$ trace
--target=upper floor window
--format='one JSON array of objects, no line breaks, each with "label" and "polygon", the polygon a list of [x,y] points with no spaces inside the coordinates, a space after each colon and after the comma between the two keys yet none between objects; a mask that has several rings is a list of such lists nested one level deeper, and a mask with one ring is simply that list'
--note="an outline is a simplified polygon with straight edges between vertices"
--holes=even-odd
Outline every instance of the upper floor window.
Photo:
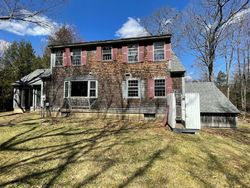
[{"label": "upper floor window", "polygon": [[138,62],[138,45],[129,45],[128,48],[128,61],[129,63]]},{"label": "upper floor window", "polygon": [[166,90],[165,92],[166,88],[165,79],[156,79],[154,80],[154,84],[155,90],[154,88],[155,94],[154,93],[155,97],[165,97],[166,95],[165,96]]},{"label": "upper floor window", "polygon": [[164,42],[158,42],[154,43],[154,60],[157,61],[163,60],[165,59],[164,54]]},{"label": "upper floor window", "polygon": [[55,52],[55,66],[62,66],[63,64],[63,50],[59,50]]},{"label": "upper floor window", "polygon": [[135,98],[139,97],[139,80],[127,80],[127,93],[128,91],[127,96],[129,98]]},{"label": "upper floor window", "polygon": [[102,47],[102,60],[105,61],[112,60],[112,47]]},{"label": "upper floor window", "polygon": [[81,65],[81,49],[73,49],[72,52],[72,65],[78,66],[76,65]]}]

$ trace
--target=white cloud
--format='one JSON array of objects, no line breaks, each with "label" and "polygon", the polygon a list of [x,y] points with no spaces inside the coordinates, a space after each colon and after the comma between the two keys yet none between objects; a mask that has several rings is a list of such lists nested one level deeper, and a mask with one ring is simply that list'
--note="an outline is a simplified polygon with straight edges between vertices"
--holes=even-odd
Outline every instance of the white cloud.
[{"label": "white cloud", "polygon": [[193,80],[192,76],[188,75],[184,77],[185,81],[188,82],[192,82]]},{"label": "white cloud", "polygon": [[[42,15],[38,15],[31,18],[30,18],[30,21],[38,21],[43,24],[39,25],[29,22],[19,21],[15,20],[5,21],[0,21],[0,30],[4,30],[18,35],[25,36],[23,35],[40,36],[46,36],[52,34],[59,26],[60,25],[46,16]],[[30,14],[32,13],[26,10],[21,10],[21,13],[25,14]],[[27,19],[25,20],[29,20],[29,19]]]},{"label": "white cloud", "polygon": [[0,58],[4,52],[11,44],[11,43],[4,40],[0,39]]},{"label": "white cloud", "polygon": [[143,36],[148,36],[149,34],[145,29],[145,28],[140,25],[140,21],[138,18],[137,20],[133,18],[129,17],[128,18],[128,19],[116,33],[115,35],[120,38],[138,37]]},{"label": "white cloud", "polygon": [[239,22],[247,16],[250,12],[250,8],[246,8],[248,9],[245,9],[241,11],[234,15],[229,23],[232,24],[230,23],[235,23]]}]

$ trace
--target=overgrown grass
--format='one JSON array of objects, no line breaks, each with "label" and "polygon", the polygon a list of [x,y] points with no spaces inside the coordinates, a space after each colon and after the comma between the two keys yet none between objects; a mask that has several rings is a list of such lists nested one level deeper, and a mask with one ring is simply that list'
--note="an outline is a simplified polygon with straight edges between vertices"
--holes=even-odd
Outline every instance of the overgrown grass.
[{"label": "overgrown grass", "polygon": [[205,129],[196,135],[172,133],[169,129],[160,126],[159,122],[135,122],[101,119],[60,118],[56,124],[51,125],[37,115],[33,114],[6,114],[0,114],[0,187],[4,186],[11,187],[17,186],[24,187],[40,187],[44,186],[63,187],[184,187],[248,187],[250,183],[250,125],[245,125],[237,129]]}]

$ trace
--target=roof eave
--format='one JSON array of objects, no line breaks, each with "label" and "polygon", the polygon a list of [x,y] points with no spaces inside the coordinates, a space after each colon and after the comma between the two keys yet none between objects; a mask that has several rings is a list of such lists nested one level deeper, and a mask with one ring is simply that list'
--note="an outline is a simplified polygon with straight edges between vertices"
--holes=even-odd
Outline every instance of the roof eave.
[{"label": "roof eave", "polygon": [[48,47],[51,49],[58,48],[69,47],[73,47],[78,46],[78,47],[99,45],[116,44],[124,42],[137,42],[148,41],[152,41],[158,39],[170,39],[172,35],[170,34],[166,34],[164,35],[149,36],[139,37],[125,38],[121,39],[107,40],[94,41],[86,42],[76,43],[72,43],[60,45],[49,45]]}]

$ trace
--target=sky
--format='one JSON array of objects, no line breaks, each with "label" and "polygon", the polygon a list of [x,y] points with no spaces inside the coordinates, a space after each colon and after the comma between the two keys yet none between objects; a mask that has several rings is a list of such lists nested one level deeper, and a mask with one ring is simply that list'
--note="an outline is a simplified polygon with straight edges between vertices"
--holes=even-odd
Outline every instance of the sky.
[{"label": "sky", "polygon": [[[31,24],[27,24],[16,22],[10,22],[0,23],[0,50],[2,49],[1,44],[5,45],[14,41],[26,40],[31,42],[35,51],[39,55],[41,55],[46,44],[46,40],[48,35],[61,25],[66,24],[74,27],[80,38],[86,41],[100,40],[120,38],[132,36],[139,36],[144,34],[145,30],[139,24],[138,19],[149,15],[154,11],[159,8],[166,6],[174,8],[178,10],[183,10],[188,5],[189,1],[187,0],[127,0],[123,1],[111,0],[66,0],[66,2],[60,5],[54,10],[46,13],[46,14],[38,16],[37,19],[46,21],[47,23],[51,25],[50,29],[45,29],[39,26],[35,26]],[[179,57],[190,76],[194,76],[192,64],[193,66],[194,57],[190,54],[183,52]]]}]

